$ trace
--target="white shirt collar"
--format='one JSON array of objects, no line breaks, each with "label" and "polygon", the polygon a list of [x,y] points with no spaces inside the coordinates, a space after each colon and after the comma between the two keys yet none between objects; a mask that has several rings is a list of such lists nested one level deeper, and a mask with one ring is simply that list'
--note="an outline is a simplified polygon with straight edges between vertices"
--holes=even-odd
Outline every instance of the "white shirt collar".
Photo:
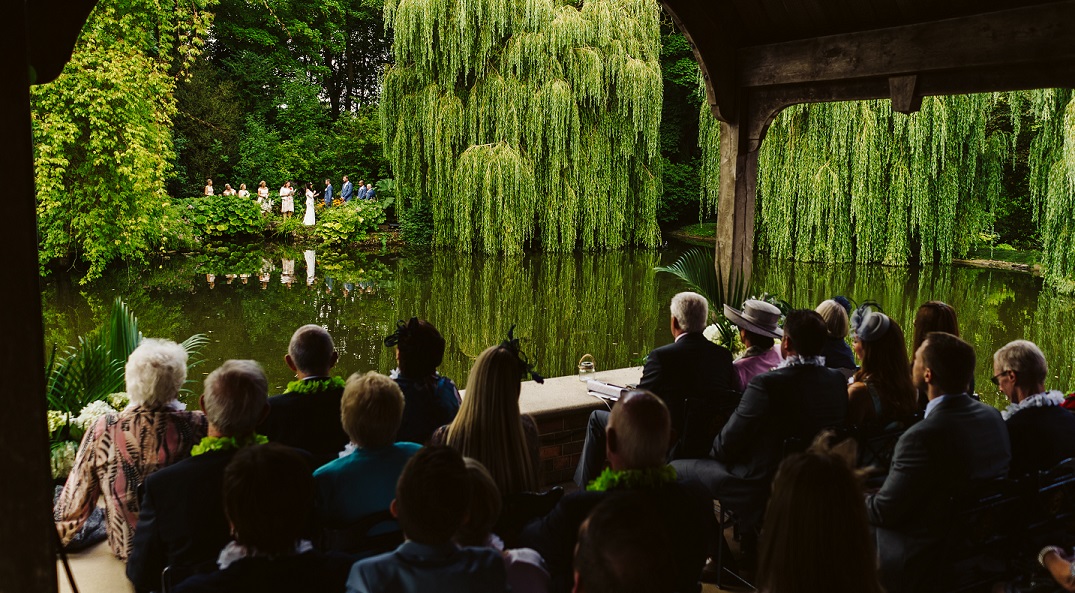
[{"label": "white shirt collar", "polygon": [[928,402],[925,410],[923,418],[928,418],[933,409],[934,409],[944,400],[955,396],[951,394],[942,394]]}]

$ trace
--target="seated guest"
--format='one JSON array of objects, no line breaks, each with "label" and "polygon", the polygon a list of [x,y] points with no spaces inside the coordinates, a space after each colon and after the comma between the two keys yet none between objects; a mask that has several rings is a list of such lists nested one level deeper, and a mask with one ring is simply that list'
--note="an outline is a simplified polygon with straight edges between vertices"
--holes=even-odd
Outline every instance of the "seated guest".
[{"label": "seated guest", "polygon": [[445,340],[433,325],[426,321],[412,317],[408,323],[398,322],[396,331],[384,340],[386,346],[396,346],[396,358],[398,366],[391,376],[399,385],[404,395],[406,403],[396,440],[422,444],[426,443],[437,428],[453,421],[460,407],[461,397],[453,381],[437,373],[436,369],[443,360]]},{"label": "seated guest", "polygon": [[677,460],[672,464],[682,476],[699,480],[707,487],[711,495],[739,515],[750,529],[758,529],[769,493],[772,479],[783,456],[788,442],[810,443],[823,428],[843,424],[847,411],[846,379],[840,372],[824,367],[819,355],[826,336],[824,321],[815,311],[797,310],[787,313],[781,345],[784,361],[778,369],[755,376],[747,387],[737,408],[714,441],[710,458]]},{"label": "seated guest", "polygon": [[1066,459],[1075,457],[1075,416],[1061,406],[1065,398],[1060,391],[1046,391],[1044,384],[1048,371],[1046,359],[1040,349],[1030,341],[1016,340],[997,350],[993,357],[993,381],[1011,403],[1002,413],[1007,427],[1011,446],[1011,460],[1010,475],[1017,476],[1048,469]]},{"label": "seated guest", "polygon": [[967,392],[975,367],[975,356],[971,345],[950,334],[935,332],[929,334],[915,354],[912,372],[917,389],[926,392],[929,400],[924,419],[906,430],[896,445],[890,471],[880,491],[867,497],[869,522],[876,528],[882,583],[889,593],[917,592],[944,573],[942,543],[953,496],[961,494],[977,482],[1002,478],[1007,475],[1011,456],[1008,434],[999,412],[990,406],[972,399]]},{"label": "seated guest", "polygon": [[206,419],[200,412],[187,412],[176,399],[186,378],[188,355],[182,346],[167,340],[145,339],[130,355],[125,368],[126,387],[130,405],[121,412],[104,414],[86,429],[73,466],[54,509],[54,520],[64,546],[73,539],[95,508],[99,496],[104,496],[108,543],[112,552],[118,559],[126,559],[130,553],[139,507],[137,488],[148,475],[188,456],[192,447],[206,434]]},{"label": "seated guest", "polygon": [[[243,449],[235,454],[223,475],[223,507],[234,538],[221,551],[217,560],[218,572],[194,575],[180,583],[174,590],[179,593],[341,593],[354,558],[345,555],[323,554],[314,550],[310,541],[303,539],[309,518],[308,510],[312,508],[314,487],[307,460],[296,449],[279,444],[269,443]],[[281,501],[286,501],[286,511],[280,508]]]},{"label": "seated guest", "polygon": [[178,574],[195,572],[214,560],[230,538],[229,524],[224,515],[221,497],[224,470],[240,448],[267,441],[254,430],[267,414],[267,380],[260,366],[253,360],[229,360],[205,378],[204,392],[199,401],[208,421],[208,435],[192,449],[191,457],[153,474],[144,483],[145,491],[126,572],[138,593],[155,590],[160,586],[162,570],[169,565]]},{"label": "seated guest", "polygon": [[319,465],[334,460],[349,441],[340,422],[340,405],[344,384],[343,379],[329,375],[338,358],[332,338],[323,327],[311,324],[300,327],[292,336],[285,359],[286,364],[295,372],[297,380],[289,383],[284,394],[269,398],[269,414],[262,429],[269,440],[302,449],[310,453]]},{"label": "seated guest", "polygon": [[464,458],[472,494],[465,521],[456,534],[455,541],[462,546],[488,547],[500,553],[504,560],[508,583],[513,593],[546,593],[549,589],[549,575],[542,558],[536,551],[528,548],[505,549],[503,541],[492,531],[499,517],[502,506],[501,495],[489,473],[481,463],[471,458]]},{"label": "seated guest", "polygon": [[669,533],[656,509],[646,504],[645,497],[621,496],[611,498],[598,505],[580,527],[575,555],[574,584],[573,593],[671,593],[676,590],[676,568],[672,545],[674,534]]},{"label": "seated guest", "polygon": [[910,366],[906,356],[904,336],[897,322],[880,312],[870,310],[867,305],[855,317],[857,323],[854,329],[854,350],[861,363],[861,367],[854,375],[854,382],[848,388],[848,424],[881,429],[893,422],[909,418],[916,410],[916,391],[911,381]]},{"label": "seated guest", "polygon": [[1038,556],[1039,562],[1050,574],[1057,584],[1059,584],[1066,591],[1075,591],[1075,556],[1071,555],[1065,554],[1064,550],[1056,546],[1048,546],[1042,549]]},{"label": "seated guest", "polygon": [[374,372],[363,375],[354,374],[348,379],[341,402],[341,419],[354,447],[353,451],[321,467],[313,473],[317,488],[317,509],[318,521],[322,526],[342,527],[372,513],[388,510],[394,495],[396,483],[406,463],[422,446],[414,443],[395,442],[394,438],[405,408],[403,395],[396,383],[387,377]]},{"label": "seated guest", "polygon": [[[960,335],[957,316],[955,310],[949,305],[940,301],[930,301],[921,305],[916,312],[912,341],[911,356],[913,357],[930,332],[943,332],[959,337]],[[924,410],[929,401],[925,393],[918,392],[917,406],[919,411]],[[969,394],[974,392],[973,385],[967,390]]]},{"label": "seated guest", "polygon": [[724,304],[724,316],[740,329],[740,337],[747,349],[733,364],[739,388],[745,387],[754,376],[772,370],[783,361],[779,351],[774,348],[775,339],[783,337],[782,331],[778,326],[781,314],[779,308],[767,302],[752,299],[744,303],[742,312]]},{"label": "seated guest", "polygon": [[431,439],[432,444],[445,444],[482,463],[488,469],[503,496],[537,490],[540,485],[537,470],[539,465],[537,429],[532,417],[520,415],[519,402],[521,387],[520,379],[533,371],[518,347],[518,339],[511,339],[509,331],[509,338],[500,345],[488,348],[479,355],[468,378],[466,394],[458,414],[451,424],[438,429]]},{"label": "seated guest", "polygon": [[[675,294],[670,305],[670,327],[674,342],[653,350],[648,355],[638,387],[650,391],[662,399],[670,410],[673,430],[683,430],[685,401],[689,398],[703,399],[722,409],[734,409],[738,400],[731,353],[726,349],[706,339],[702,333],[706,326],[708,315],[708,302],[702,295],[691,292]],[[573,480],[580,488],[584,487],[604,469],[605,429],[608,419],[608,411],[594,411],[590,417],[582,454]],[[708,448],[708,442],[687,442],[685,438],[677,449],[677,456],[700,455]]]},{"label": "seated guest", "polygon": [[832,433],[823,432],[807,452],[790,456],[781,463],[773,482],[773,491],[766,511],[759,555],[758,590],[768,593],[826,592],[839,593],[882,593],[877,573],[873,538],[866,515],[861,480],[852,469],[856,459],[853,440],[844,441],[838,448],[849,446],[842,452],[829,447]]},{"label": "seated guest", "polygon": [[699,578],[706,559],[707,537],[713,521],[711,499],[697,484],[680,481],[666,460],[672,436],[669,411],[662,400],[648,391],[634,390],[622,397],[613,409],[607,426],[606,451],[610,466],[585,490],[566,495],[548,515],[531,523],[520,537],[522,544],[535,549],[545,558],[552,577],[552,591],[564,593],[571,590],[573,578],[572,561],[580,526],[593,509],[602,501],[621,496],[639,496],[645,499],[645,504],[656,511],[669,534],[676,534],[670,546],[675,560],[675,591],[697,592]]},{"label": "seated guest", "polygon": [[[839,370],[849,377],[857,370],[852,351],[846,342],[846,338],[849,332],[849,324],[848,309],[836,299],[828,299],[819,304],[815,311],[822,317],[825,322],[827,334],[821,353],[824,358],[826,367]],[[836,297],[845,300],[843,297]]]},{"label": "seated guest", "polygon": [[391,504],[391,510],[398,520],[407,539],[396,551],[361,560],[352,566],[346,585],[347,593],[420,593],[430,591],[441,593],[499,593],[508,591],[504,561],[497,551],[484,547],[461,547],[451,541],[464,522],[471,497],[471,489],[462,455],[450,447],[431,446],[421,450],[409,460],[397,484],[396,497]]}]

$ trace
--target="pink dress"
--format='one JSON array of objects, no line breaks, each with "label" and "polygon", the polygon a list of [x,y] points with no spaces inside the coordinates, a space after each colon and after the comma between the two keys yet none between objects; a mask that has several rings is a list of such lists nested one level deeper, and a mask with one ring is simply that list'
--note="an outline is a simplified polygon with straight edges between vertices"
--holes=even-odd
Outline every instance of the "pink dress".
[{"label": "pink dress", "polygon": [[108,414],[97,419],[85,434],[76,456],[75,463],[54,509],[54,519],[62,541],[66,545],[73,538],[90,515],[100,495],[104,497],[108,541],[114,555],[125,561],[130,551],[140,506],[136,488],[153,472],[189,456],[191,448],[206,436],[207,424],[204,414],[173,409],[153,410],[134,405],[121,412]]},{"label": "pink dress", "polygon": [[771,349],[760,355],[747,358],[741,358],[733,362],[733,368],[739,380],[739,388],[744,391],[752,378],[757,375],[767,372],[778,366],[783,360],[779,350],[779,344]]}]

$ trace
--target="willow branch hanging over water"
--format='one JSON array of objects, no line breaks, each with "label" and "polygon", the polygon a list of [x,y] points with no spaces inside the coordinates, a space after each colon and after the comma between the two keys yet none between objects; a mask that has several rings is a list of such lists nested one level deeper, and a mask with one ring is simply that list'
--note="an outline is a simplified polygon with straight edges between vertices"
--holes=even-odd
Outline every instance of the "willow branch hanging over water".
[{"label": "willow branch hanging over water", "polygon": [[651,0],[386,0],[385,23],[394,29],[394,65],[386,72],[382,100],[382,123],[387,154],[399,185],[399,206],[403,212],[428,205],[433,213],[435,245],[489,252],[520,252],[525,243],[536,238],[548,250],[617,248],[631,243],[654,247],[660,239],[655,214],[661,189],[658,138],[662,96],[659,56],[659,5]]},{"label": "willow branch hanging over water", "polygon": [[[893,113],[889,100],[791,106],[780,113],[770,128],[759,154],[756,218],[756,247],[776,257],[803,261],[880,263],[903,266],[911,261],[946,263],[965,254],[992,229],[998,204],[1006,198],[1004,177],[1018,157],[1015,147],[1021,134],[1030,134],[1029,190],[1043,242],[1045,276],[1050,285],[1075,293],[1075,101],[1070,90],[1039,91],[925,98],[920,111],[908,116]],[[719,125],[702,105],[699,140],[703,153],[701,201],[704,209],[715,210],[719,184]]]}]

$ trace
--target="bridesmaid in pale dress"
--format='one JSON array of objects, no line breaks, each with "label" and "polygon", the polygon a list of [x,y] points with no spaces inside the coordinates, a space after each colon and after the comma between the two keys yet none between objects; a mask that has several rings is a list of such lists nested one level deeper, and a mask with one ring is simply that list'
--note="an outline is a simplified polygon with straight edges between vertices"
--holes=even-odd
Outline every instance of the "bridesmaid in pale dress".
[{"label": "bridesmaid in pale dress", "polygon": [[263,179],[259,184],[257,191],[257,201],[261,207],[263,214],[269,212],[272,207],[271,201],[269,199],[269,191],[266,183]]},{"label": "bridesmaid in pale dress", "polygon": [[241,184],[237,194],[239,198],[250,198],[250,193],[247,189],[245,184]]},{"label": "bridesmaid in pale dress", "polygon": [[214,190],[212,182],[212,179],[207,179],[206,185],[204,189],[204,196],[214,196]]},{"label": "bridesmaid in pale dress", "polygon": [[285,219],[290,218],[294,212],[294,199],[293,197],[294,191],[289,180],[281,188],[279,193],[281,200],[281,211]]}]

